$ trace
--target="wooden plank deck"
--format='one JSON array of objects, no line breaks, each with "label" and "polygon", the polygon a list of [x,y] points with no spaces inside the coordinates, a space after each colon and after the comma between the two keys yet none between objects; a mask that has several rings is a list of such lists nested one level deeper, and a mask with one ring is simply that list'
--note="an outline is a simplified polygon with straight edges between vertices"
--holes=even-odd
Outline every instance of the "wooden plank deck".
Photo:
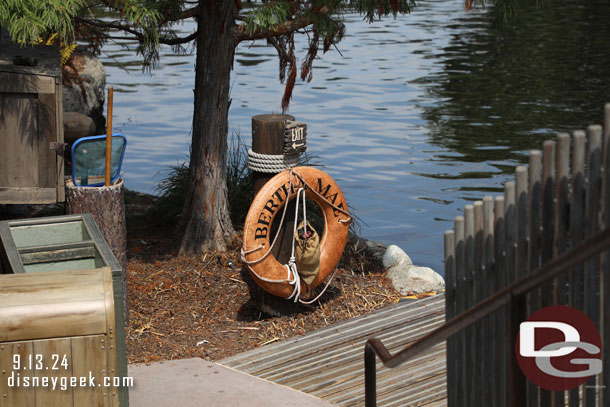
[{"label": "wooden plank deck", "polygon": [[[370,314],[339,323],[299,337],[272,344],[222,360],[218,363],[243,372],[308,393],[334,404],[344,406],[364,406],[364,344],[369,337],[378,337],[394,353],[445,322],[445,303],[443,294],[433,297],[399,303]],[[377,398],[379,406],[446,406],[446,374],[445,343],[441,343],[413,360],[394,369],[385,368],[378,360],[377,375]]]}]

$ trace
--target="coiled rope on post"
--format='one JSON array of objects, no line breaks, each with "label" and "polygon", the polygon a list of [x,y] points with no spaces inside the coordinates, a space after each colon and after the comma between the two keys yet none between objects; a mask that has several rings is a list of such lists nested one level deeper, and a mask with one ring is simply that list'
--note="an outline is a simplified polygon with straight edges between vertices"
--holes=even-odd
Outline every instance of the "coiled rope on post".
[{"label": "coiled rope on post", "polygon": [[266,173],[278,173],[287,169],[295,167],[300,164],[300,159],[299,155],[273,155],[257,153],[250,149],[248,151],[248,165],[251,170],[254,171]]}]

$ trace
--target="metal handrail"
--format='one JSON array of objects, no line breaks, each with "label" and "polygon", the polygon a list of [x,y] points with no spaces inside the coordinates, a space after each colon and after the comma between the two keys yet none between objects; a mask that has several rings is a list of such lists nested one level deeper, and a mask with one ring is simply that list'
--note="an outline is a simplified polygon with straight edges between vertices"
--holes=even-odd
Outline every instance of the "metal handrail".
[{"label": "metal handrail", "polygon": [[[480,320],[504,306],[510,304],[531,290],[564,273],[610,247],[610,227],[586,240],[540,267],[536,271],[504,288],[476,305],[451,319],[441,326],[432,331],[414,343],[407,346],[393,356],[379,339],[371,338],[366,342],[364,351],[365,367],[365,407],[376,407],[376,374],[375,355],[379,356],[385,367],[394,368],[451,336],[470,325]],[[519,402],[514,400],[510,404],[520,406]]]}]

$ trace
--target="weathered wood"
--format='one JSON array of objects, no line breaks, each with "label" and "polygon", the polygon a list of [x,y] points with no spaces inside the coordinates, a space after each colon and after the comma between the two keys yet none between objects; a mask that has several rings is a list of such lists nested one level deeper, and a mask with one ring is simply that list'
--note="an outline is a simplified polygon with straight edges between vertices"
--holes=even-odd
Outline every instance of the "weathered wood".
[{"label": "weathered wood", "polygon": [[[127,371],[117,370],[117,349],[112,274],[109,266],[99,269],[62,271],[42,273],[21,273],[0,276],[0,317],[0,352],[0,364],[3,368],[1,379],[6,379],[14,362],[7,363],[7,358],[17,353],[21,355],[22,365],[27,364],[29,355],[42,355],[42,367],[31,372],[21,370],[22,376],[48,377],[88,377],[90,372],[100,381],[102,377],[127,376]],[[0,395],[3,407],[83,405],[100,406],[118,406],[121,391],[121,405],[127,406],[127,388],[82,387],[69,387],[65,390],[42,387],[3,389],[4,380],[0,385]],[[67,367],[60,366],[65,356]]]},{"label": "weathered wood", "polygon": [[[465,282],[466,310],[475,304],[475,290],[474,281],[475,259],[475,221],[474,206],[469,204],[464,206],[465,232],[464,236],[465,242],[465,266],[464,270],[465,276]],[[466,389],[466,405],[476,405],[476,386],[474,378],[476,377],[476,357],[477,349],[475,344],[476,338],[476,333],[475,326],[472,325],[465,329],[464,340],[466,344],[464,365],[465,363]]]},{"label": "weathered wood", "polygon": [[126,227],[125,220],[124,187],[123,181],[119,178],[115,184],[108,187],[77,187],[70,181],[66,182],[66,214],[72,214],[91,213],[99,229],[111,250],[121,266],[123,273],[123,302],[124,318],[127,323],[129,314],[126,263]]},{"label": "weathered wood", "polygon": [[17,341],[21,340],[97,334],[107,332],[106,315],[106,305],[102,282],[102,272],[80,271],[52,272],[36,274],[31,273],[0,275],[0,315],[5,315],[0,321],[0,342]]},{"label": "weathered wood", "polygon": [[506,262],[504,271],[505,275],[505,284],[509,284],[515,281],[516,272],[515,263],[516,225],[516,188],[515,181],[509,181],[505,183],[504,191],[505,211],[505,258]]},{"label": "weathered wood", "polygon": [[[584,238],[584,234],[583,221],[585,212],[584,207],[585,175],[584,177],[585,155],[585,133],[581,131],[575,131],[573,135],[572,166],[572,190],[570,208],[570,246],[574,246],[581,242]],[[569,277],[570,289],[570,306],[583,310],[583,265],[574,268]],[[570,391],[569,396],[570,407],[578,406],[580,401],[579,388]]]},{"label": "weathered wood", "polygon": [[[548,140],[543,143],[543,159],[541,189],[541,214],[540,221],[541,225],[540,239],[540,259],[539,264],[544,264],[552,258],[553,254],[554,224],[554,199],[555,187],[554,183],[555,163],[555,141]],[[539,305],[541,308],[553,304],[555,280],[544,284],[540,289],[540,301]],[[552,392],[541,388],[539,391],[540,400],[539,405],[542,407],[551,407],[552,403]]]},{"label": "weathered wood", "polygon": [[[393,349],[400,349],[443,323],[445,319],[443,297],[437,296],[422,300],[400,303],[375,313],[340,323],[306,335],[266,346],[220,361],[220,363],[238,370],[300,390],[338,405],[363,405],[364,397],[362,371],[362,346],[369,336],[379,337]],[[445,347],[439,344],[408,363],[390,370],[377,363],[377,385],[378,405],[389,406],[419,405],[424,406],[436,405],[440,402],[446,406]],[[398,313],[401,317],[395,318]]]},{"label": "weathered wood", "polygon": [[[610,102],[604,106],[603,148],[602,198],[602,205],[601,209],[602,213],[601,222],[602,228],[610,228],[610,212],[607,201],[610,196]],[[601,306],[600,323],[602,343],[608,343],[610,337],[610,251],[606,251],[602,257],[600,277],[600,302]],[[602,387],[600,394],[600,405],[606,406],[610,404],[610,356],[607,352],[603,352],[603,368],[599,382]]]},{"label": "weathered wood", "polygon": [[[61,339],[55,339],[40,341],[33,341],[33,349],[34,355],[41,355],[43,363],[45,364],[52,360],[52,355],[65,356],[68,363],[68,369],[52,370],[53,369],[43,370],[36,370],[35,374],[40,380],[44,377],[50,378],[70,377],[72,374],[71,338],[63,338]],[[35,407],[58,406],[68,406],[73,404],[72,393],[72,389],[64,391],[41,386],[34,388],[36,402]]]},{"label": "weathered wood", "polygon": [[[570,138],[569,134],[565,133],[560,133],[557,138],[556,159],[556,187],[555,198],[556,202],[555,211],[555,226],[554,249],[554,257],[564,252],[567,248],[569,224],[569,209],[568,205],[569,201],[569,182]],[[558,277],[556,287],[556,297],[555,304],[560,305],[568,305],[568,275]]]},{"label": "weathered wood", "polygon": [[[27,361],[29,356],[34,354],[32,341],[18,342],[0,343],[0,397],[2,407],[12,407],[35,406],[35,392],[29,388],[22,386],[8,386],[8,381],[13,372],[14,363],[14,359],[17,354],[20,361]],[[29,380],[36,372],[32,370],[20,370],[21,378]]]},{"label": "weathered wood", "polygon": [[[540,253],[541,243],[540,239],[542,188],[542,154],[540,150],[531,150],[529,156],[529,174],[528,178],[529,184],[528,196],[529,200],[528,211],[527,216],[529,221],[528,234],[528,260],[527,273],[529,274],[538,268],[540,264]],[[540,308],[540,289],[535,287],[528,295],[528,302],[527,311],[528,315],[534,312]],[[536,407],[539,403],[539,387],[530,381],[528,381],[527,389],[528,395],[528,407]]]},{"label": "weathered wood", "polygon": [[[493,405],[499,407],[505,407],[507,396],[508,364],[507,364],[509,352],[507,337],[507,319],[508,307],[503,307],[493,316],[495,336],[493,344],[494,360],[493,369],[494,375],[493,396]],[[494,285],[494,292],[503,288],[506,284],[506,242],[505,199],[503,196],[495,197],[494,208]]]},{"label": "weathered wood", "polygon": [[[288,115],[263,114],[252,117],[252,150],[256,153],[272,155],[283,155],[286,123],[288,120],[295,121],[294,116]],[[259,310],[270,315],[279,316],[298,312],[299,306],[290,301],[269,294],[256,284],[252,284],[249,288],[251,296]],[[271,236],[276,236],[278,226],[280,229],[278,238],[272,253],[281,264],[287,264],[290,257],[292,244],[292,233],[294,226],[294,217],[289,215],[295,212],[295,202],[288,202],[287,217],[282,226],[275,222],[270,230]],[[276,174],[253,171],[253,185],[255,194]]]},{"label": "weathered wood", "polygon": [[515,184],[516,188],[515,195],[515,228],[516,226],[515,241],[516,244],[515,249],[514,280],[520,279],[527,274],[528,256],[528,219],[527,215],[528,211],[528,199],[527,168],[519,165],[516,169],[516,179]]},{"label": "weathered wood", "polygon": [[[106,342],[104,335],[94,335],[92,336],[87,336],[72,338],[71,343],[71,361],[72,375],[76,377],[87,377],[91,373],[94,377],[99,378],[106,376],[107,369]],[[74,406],[105,406],[105,399],[109,390],[104,387],[76,387],[72,389],[73,393],[73,402]]]},{"label": "weathered wood", "polygon": [[[494,260],[494,226],[493,199],[490,195],[483,198],[483,238],[482,283],[481,300],[489,297],[494,291],[494,272],[493,268]],[[491,315],[481,321],[481,349],[482,351],[479,357],[482,361],[482,369],[481,373],[483,377],[482,390],[483,395],[482,402],[488,405],[492,405],[493,401],[494,374],[493,365],[493,346],[494,334],[492,331],[493,324]]]},{"label": "weathered wood", "polygon": [[[448,320],[455,316],[455,293],[455,235],[453,230],[446,230],[444,236],[444,261],[445,283],[445,318]],[[457,398],[457,376],[455,368],[456,362],[455,358],[456,354],[456,335],[446,340],[446,347],[447,387],[447,393],[448,405],[456,406]]]},{"label": "weathered wood", "polygon": [[[555,225],[553,241],[553,257],[559,256],[567,249],[569,220],[568,214],[569,192],[569,181],[570,137],[568,133],[560,133],[557,137],[555,168],[555,206],[554,221]],[[553,303],[556,305],[568,305],[568,274],[557,277],[554,289],[554,299]],[[566,404],[564,392],[555,392],[554,395],[555,400],[554,405],[557,407],[564,407]]]},{"label": "weathered wood", "polygon": [[[608,200],[610,200],[610,104],[606,104],[604,110],[604,161],[603,184],[603,201],[602,209],[603,213],[602,224],[604,228],[610,228],[610,211],[608,207]],[[601,301],[602,305],[601,326],[602,343],[606,344],[610,343],[610,251],[607,251],[604,256],[603,268],[604,272],[600,274]],[[602,387],[600,405],[606,406],[610,405],[610,352],[603,352]]]},{"label": "weathered wood", "polygon": [[[0,133],[2,137],[0,144],[0,203],[11,204],[30,203],[30,204],[63,202],[63,173],[64,169],[63,152],[63,140],[61,78],[59,67],[59,54],[55,58],[48,52],[41,51],[40,58],[52,64],[57,63],[57,69],[51,71],[38,68],[31,69],[14,65],[9,54],[15,50],[15,46],[3,45],[0,49],[0,107],[3,119],[0,123]],[[25,53],[30,48],[24,48]]]},{"label": "weathered wood", "polygon": [[[483,210],[483,201],[474,201],[474,259],[473,282],[473,290],[474,296],[472,305],[479,303],[484,297],[484,287],[486,283],[484,272],[485,257],[484,248],[484,233]],[[484,346],[484,325],[483,321],[479,321],[473,325],[474,333],[474,338],[473,367],[477,373],[474,380],[475,396],[476,400],[484,402],[485,380],[487,373],[485,370],[485,358],[488,356],[483,352]]]},{"label": "weathered wood", "polygon": [[[252,150],[256,153],[272,155],[284,155],[284,144],[286,121],[288,120],[295,121],[294,116],[288,115],[265,114],[252,117]],[[258,172],[253,170],[254,186],[255,195],[265,183],[276,174]]]},{"label": "weathered wood", "polygon": [[[456,315],[466,310],[466,296],[465,271],[465,241],[464,216],[457,216],[454,222],[455,236],[456,296]],[[466,390],[467,386],[466,369],[466,352],[465,329],[456,335],[457,341],[456,352],[455,356],[456,362],[455,366],[457,378],[457,396],[456,406],[466,406]]]},{"label": "weathered wood", "polygon": [[[506,285],[510,284],[516,280],[517,273],[515,263],[517,254],[515,248],[517,241],[517,192],[516,181],[509,181],[504,184],[504,211],[505,233],[506,262],[504,272]],[[505,405],[509,405],[511,396],[510,391],[513,378],[511,374],[512,365],[513,345],[512,336],[508,336],[505,347],[507,351],[505,361],[507,369],[506,380],[505,382],[506,386]],[[511,307],[506,307],[506,322],[507,336],[512,334],[510,322],[511,320],[512,311]],[[519,184],[523,184],[522,180]]]},{"label": "weathered wood", "polygon": [[[602,127],[598,125],[592,125],[587,128],[588,142],[587,173],[587,178],[585,218],[585,237],[590,237],[596,234],[599,229],[599,203],[601,188],[601,175],[600,177],[602,156],[601,147]],[[599,257],[595,256],[585,263],[584,286],[584,312],[599,328],[599,264],[600,266]],[[597,382],[597,377],[593,376],[585,383],[585,387],[583,405],[587,407],[592,407],[596,405]]]}]

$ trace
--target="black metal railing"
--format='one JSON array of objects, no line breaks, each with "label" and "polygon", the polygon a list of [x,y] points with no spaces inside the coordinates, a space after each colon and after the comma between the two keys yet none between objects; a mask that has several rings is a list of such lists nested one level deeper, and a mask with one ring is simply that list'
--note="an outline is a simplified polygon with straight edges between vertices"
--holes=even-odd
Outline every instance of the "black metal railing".
[{"label": "black metal railing", "polygon": [[[519,324],[524,321],[526,317],[525,294],[532,290],[557,277],[605,250],[610,248],[610,229],[606,229],[559,256],[551,260],[534,272],[490,296],[473,307],[451,319],[444,324],[394,355],[391,354],[381,341],[375,338],[370,338],[365,345],[364,357],[365,361],[365,407],[375,407],[377,403],[376,398],[376,363],[375,355],[379,356],[385,367],[394,368],[481,319],[507,305],[510,306],[510,328],[512,343],[516,340]],[[519,407],[526,405],[525,397],[526,391],[526,380],[519,368],[514,353],[514,347],[510,347],[513,351],[510,367],[510,381],[511,393],[510,406]]]}]

